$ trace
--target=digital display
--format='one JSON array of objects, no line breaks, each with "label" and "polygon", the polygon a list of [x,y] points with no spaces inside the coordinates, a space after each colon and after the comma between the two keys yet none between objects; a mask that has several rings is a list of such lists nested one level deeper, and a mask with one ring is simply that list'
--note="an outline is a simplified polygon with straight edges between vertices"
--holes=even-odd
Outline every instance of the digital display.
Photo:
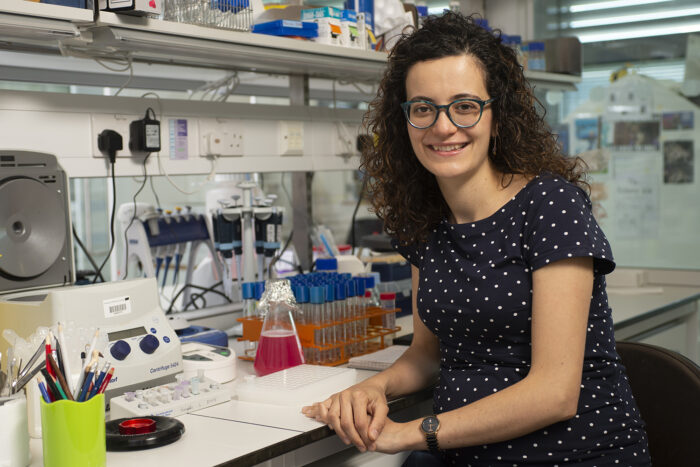
[{"label": "digital display", "polygon": [[110,342],[123,339],[146,334],[147,333],[146,329],[142,326],[134,328],[115,332],[108,333],[108,338]]}]

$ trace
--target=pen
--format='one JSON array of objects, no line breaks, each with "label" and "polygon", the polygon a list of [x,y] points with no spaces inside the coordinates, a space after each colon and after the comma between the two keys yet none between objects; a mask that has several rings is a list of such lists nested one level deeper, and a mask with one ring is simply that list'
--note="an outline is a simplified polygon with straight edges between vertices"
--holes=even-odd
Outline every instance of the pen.
[{"label": "pen", "polygon": [[[92,354],[94,360],[94,352],[97,340],[99,333],[99,327],[95,331],[94,335],[86,352],[86,363],[84,363],[81,372],[85,372],[86,368],[93,364],[93,360],[87,360]],[[76,388],[75,392],[78,393],[81,387],[82,383],[83,382],[79,382]]]},{"label": "pen", "polygon": [[37,381],[38,386],[43,398],[44,399],[46,403],[51,403],[52,401],[43,382],[41,382]]},{"label": "pen", "polygon": [[62,359],[64,371],[64,375],[67,383],[70,385],[71,383],[72,373],[70,365],[70,360],[68,355],[68,351],[65,343],[65,339],[63,331],[63,325],[59,321],[58,326],[58,336],[57,336],[59,344],[59,354],[62,354]]},{"label": "pen", "polygon": [[80,394],[84,384],[85,384],[87,373],[91,367],[95,364],[97,364],[99,352],[95,349],[92,354],[92,358],[89,361],[83,368],[79,376],[78,381],[74,393],[77,397]]},{"label": "pen", "polygon": [[49,335],[47,335],[45,339],[45,344],[46,362],[47,360],[46,366],[49,374],[53,376],[53,370],[50,366],[48,362],[48,359],[51,354],[52,351],[51,346],[51,340]]},{"label": "pen", "polygon": [[98,394],[100,394],[104,393],[109,382],[112,378],[114,372],[114,368],[110,368],[102,384],[98,390]]},{"label": "pen", "polygon": [[57,364],[51,356],[49,356],[48,361],[53,370],[56,375],[59,389],[63,389],[63,392],[68,400],[75,400],[69,388],[65,378],[59,368]]},{"label": "pen", "polygon": [[97,394],[101,386],[106,375],[107,371],[111,366],[111,362],[106,362],[103,367],[101,371],[95,381],[93,388],[91,389],[87,398],[88,400]]},{"label": "pen", "polygon": [[94,369],[97,365],[96,361],[95,363],[87,368],[86,369],[85,377],[78,401],[81,402],[85,401],[94,373]]}]

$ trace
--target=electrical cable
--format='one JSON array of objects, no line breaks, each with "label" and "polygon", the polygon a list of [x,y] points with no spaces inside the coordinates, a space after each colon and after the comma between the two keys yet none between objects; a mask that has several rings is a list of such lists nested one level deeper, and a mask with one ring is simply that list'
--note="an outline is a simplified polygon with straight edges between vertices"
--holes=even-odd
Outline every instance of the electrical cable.
[{"label": "electrical cable", "polygon": [[94,279],[92,283],[96,283],[98,277],[102,277],[102,270],[109,259],[112,252],[115,244],[114,225],[116,205],[116,190],[115,167],[115,162],[110,162],[111,169],[112,187],[113,196],[112,203],[112,207],[110,219],[110,228],[111,242],[110,247],[106,256],[104,260],[98,269]]},{"label": "electrical cable", "polygon": [[152,192],[155,198],[157,207],[158,209],[162,209],[160,201],[157,193],[154,187],[153,182],[153,175],[149,176],[149,182],[151,189]]},{"label": "electrical cable", "polygon": [[[220,281],[207,288],[192,284],[184,284],[178,292],[172,299],[168,308],[164,314],[170,314],[177,299],[184,292],[186,288],[196,288],[201,290],[201,292],[195,295],[202,295],[211,292],[220,295],[226,299],[229,303],[233,302],[222,292],[213,289],[223,285],[223,281]],[[189,306],[189,303],[186,305]]]},{"label": "electrical cable", "polygon": [[[282,248],[278,254],[273,258],[264,274],[266,271],[269,277],[274,266],[281,258],[283,254],[287,249],[292,240],[294,231],[292,230],[289,235],[287,240]],[[295,265],[289,262],[287,262],[290,264]]]},{"label": "electrical cable", "polygon": [[125,253],[125,264],[124,266],[125,270],[123,278],[124,281],[128,277],[129,257],[129,244],[127,236],[127,232],[137,217],[136,198],[141,192],[144,188],[148,180],[147,169],[147,161],[151,154],[152,153],[147,153],[143,161],[142,169],[144,178],[140,186],[133,196],[133,213],[130,221],[124,231]]},{"label": "electrical cable", "polygon": [[93,268],[92,274],[99,276],[103,283],[105,280],[100,271],[98,271],[98,267],[94,259],[85,246],[79,237],[75,228],[75,224],[72,224],[72,230],[73,236],[76,241],[83,252],[86,256],[88,260],[91,264]]}]

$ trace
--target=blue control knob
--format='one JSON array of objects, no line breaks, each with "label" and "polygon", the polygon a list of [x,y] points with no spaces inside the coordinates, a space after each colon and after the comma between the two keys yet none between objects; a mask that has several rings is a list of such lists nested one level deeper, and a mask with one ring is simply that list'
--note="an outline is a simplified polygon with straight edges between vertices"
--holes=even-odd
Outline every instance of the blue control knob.
[{"label": "blue control knob", "polygon": [[131,348],[129,344],[123,340],[119,340],[110,348],[110,352],[112,356],[116,359],[120,361],[125,359],[129,354],[131,352]]},{"label": "blue control knob", "polygon": [[147,335],[140,341],[139,346],[144,353],[148,354],[152,354],[159,346],[159,342],[157,338],[150,334]]}]

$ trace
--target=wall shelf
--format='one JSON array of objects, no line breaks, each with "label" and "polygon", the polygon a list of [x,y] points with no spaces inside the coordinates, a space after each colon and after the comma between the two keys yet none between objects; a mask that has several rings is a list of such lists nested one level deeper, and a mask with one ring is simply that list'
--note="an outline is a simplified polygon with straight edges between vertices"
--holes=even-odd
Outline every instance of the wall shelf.
[{"label": "wall shelf", "polygon": [[[23,50],[38,43],[59,53],[59,41],[68,45],[78,42],[83,52],[104,56],[110,53],[128,53],[135,61],[281,74],[295,74],[348,81],[375,82],[380,79],[386,63],[387,53],[344,48],[273,36],[226,30],[100,11],[98,20],[94,21],[92,11],[46,4],[39,4],[22,0],[5,0],[0,8],[0,39],[10,40],[5,49]],[[548,88],[573,90],[580,77],[540,72],[526,72],[526,76],[534,85]]]}]

